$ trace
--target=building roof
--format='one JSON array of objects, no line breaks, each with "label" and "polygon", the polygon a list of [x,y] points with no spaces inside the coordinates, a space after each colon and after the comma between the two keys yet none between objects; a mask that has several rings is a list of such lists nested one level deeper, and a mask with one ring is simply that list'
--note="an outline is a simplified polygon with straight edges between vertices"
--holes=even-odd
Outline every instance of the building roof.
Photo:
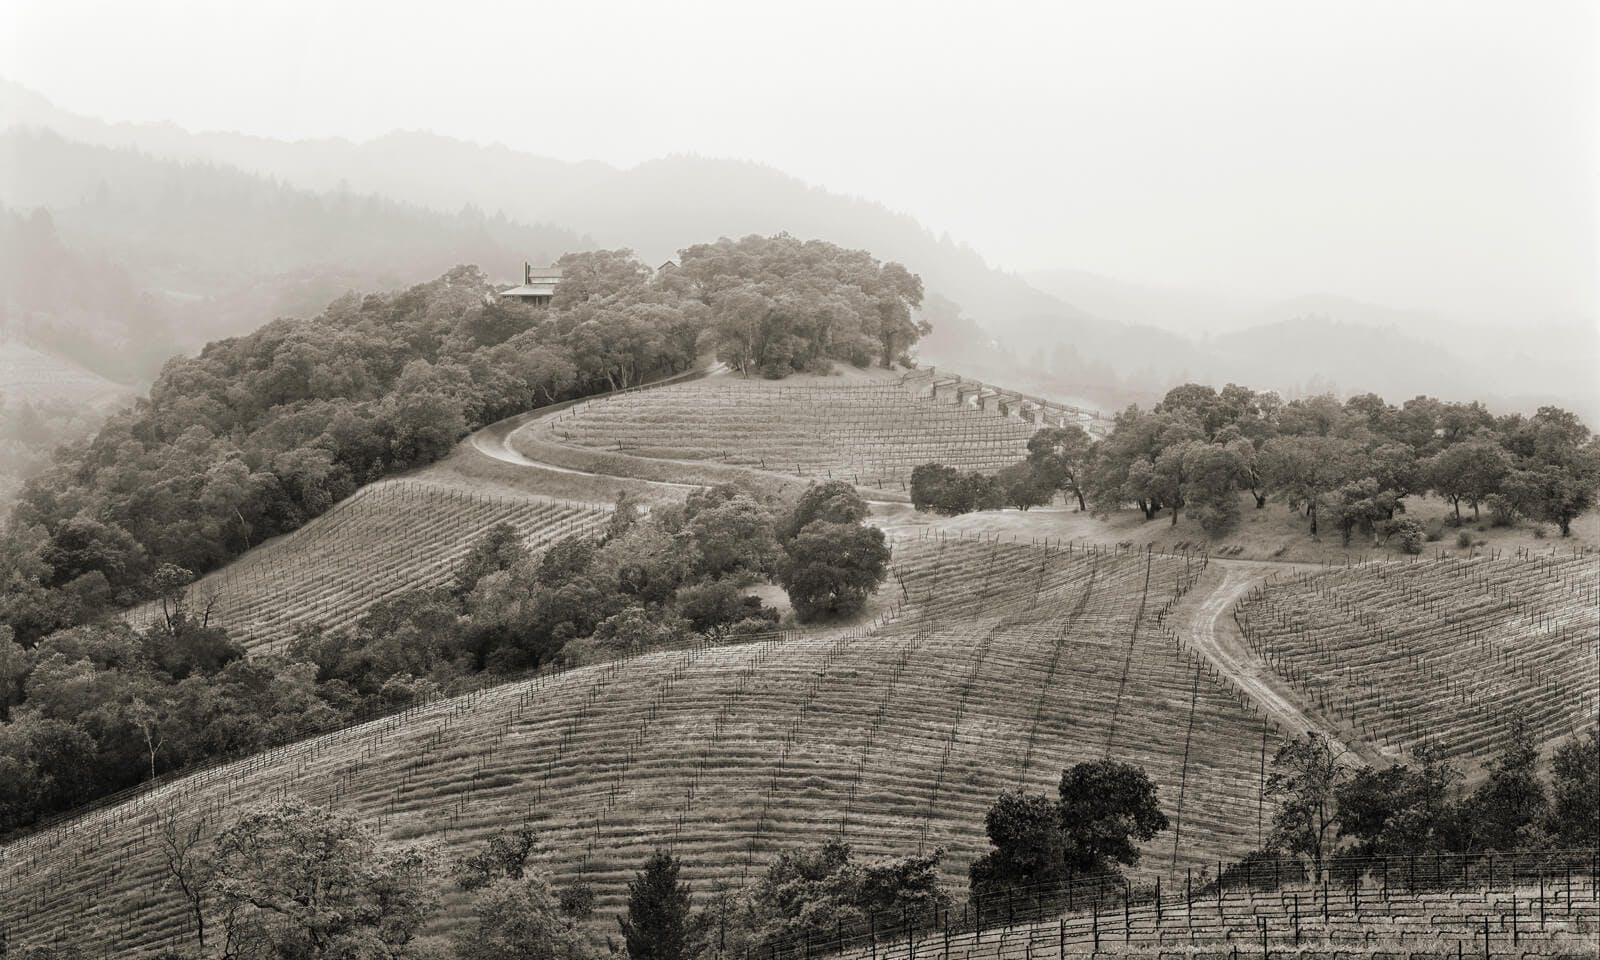
[{"label": "building roof", "polygon": [[501,291],[500,296],[521,298],[522,297],[550,297],[555,293],[556,283],[552,281],[546,280],[522,285]]}]

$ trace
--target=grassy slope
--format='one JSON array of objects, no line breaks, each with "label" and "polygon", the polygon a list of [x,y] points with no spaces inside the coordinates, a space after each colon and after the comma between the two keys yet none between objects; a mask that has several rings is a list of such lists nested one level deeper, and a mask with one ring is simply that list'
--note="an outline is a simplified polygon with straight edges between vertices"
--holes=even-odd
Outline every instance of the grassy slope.
[{"label": "grassy slope", "polygon": [[1237,604],[1233,617],[1246,640],[1307,701],[1338,720],[1349,736],[1411,748],[1430,741],[1468,764],[1495,756],[1503,746],[1511,717],[1522,715],[1540,740],[1551,744],[1600,720],[1600,650],[1593,641],[1600,628],[1600,557],[1566,555],[1561,557],[1441,559],[1363,565],[1275,576]]},{"label": "grassy slope", "polygon": [[[61,925],[120,932],[114,947],[125,953],[182,937],[180,912],[169,896],[148,897],[158,876],[153,826],[161,815],[217,817],[284,790],[361,812],[393,836],[436,839],[459,853],[494,829],[527,818],[537,826],[561,880],[588,879],[597,887],[603,925],[619,907],[626,878],[653,846],[669,842],[689,860],[691,879],[738,881],[778,851],[840,831],[869,855],[943,845],[950,881],[959,883],[969,859],[983,851],[982,813],[998,792],[1018,785],[1047,790],[1064,765],[1114,751],[1146,765],[1183,839],[1164,834],[1147,846],[1147,869],[1155,873],[1241,853],[1255,842],[1259,720],[1195,666],[1158,622],[1174,588],[1198,566],[1182,558],[1071,553],[1007,544],[924,539],[896,546],[900,617],[863,635],[828,631],[744,646],[658,652],[537,682],[518,683],[284,749],[161,788],[143,798],[6,847],[8,881],[0,897],[15,936],[35,940]],[[1148,566],[1152,593],[1142,618],[1138,611]]]},{"label": "grassy slope", "polygon": [[[530,549],[538,551],[564,536],[596,529],[607,517],[607,507],[481,490],[466,490],[425,480],[397,479],[369,485],[304,526],[253,549],[228,566],[199,580],[189,591],[190,610],[225,628],[250,651],[279,648],[302,627],[340,628],[354,624],[373,604],[407,591],[442,586],[451,581],[465,552],[494,525],[507,522],[517,529]],[[145,604],[127,613],[129,621],[142,626],[163,615],[157,604]]]},{"label": "grassy slope", "polygon": [[[616,909],[623,876],[653,844],[672,841],[691,856],[699,880],[732,879],[787,845],[815,840],[841,827],[869,853],[943,842],[954,882],[981,848],[981,810],[997,791],[1021,782],[1043,788],[1065,763],[1115,750],[1148,766],[1170,802],[1174,783],[1186,796],[1181,838],[1160,837],[1147,851],[1147,868],[1157,870],[1240,852],[1254,844],[1261,721],[1175,647],[1171,635],[1147,625],[1126,657],[1134,610],[1127,559],[1107,563],[1082,610],[1084,570],[1025,547],[977,543],[978,533],[1168,546],[1203,541],[1189,520],[1144,522],[1131,513],[1102,520],[1061,508],[934,519],[880,502],[877,521],[900,534],[898,583],[878,595],[905,605],[900,620],[863,638],[815,633],[784,641],[695,652],[665,652],[507,687],[268,755],[7,848],[9,919],[29,933],[71,920],[99,881],[99,903],[131,943],[150,944],[176,929],[170,903],[129,901],[128,890],[153,880],[149,828],[159,811],[208,816],[284,788],[365,811],[394,835],[436,837],[457,851],[496,827],[528,816],[540,825],[559,876],[595,880],[604,911]],[[682,489],[495,461],[464,447],[413,478],[443,488],[497,497],[538,493],[598,502],[625,488],[648,499],[677,498]],[[1228,544],[1247,556],[1342,561],[1337,539],[1314,543],[1286,510],[1249,511]],[[1518,532],[1488,530],[1491,547],[1556,545]],[[660,478],[704,482],[668,460],[655,460]],[[936,531],[969,534],[938,553]],[[1194,729],[1193,763],[1173,757]],[[1593,538],[1596,522],[1584,519],[1580,536]],[[1166,571],[1154,583],[1173,584],[1182,574]]]},{"label": "grassy slope", "polygon": [[18,341],[0,339],[0,394],[14,400],[64,400],[86,403],[106,402],[128,392],[128,388],[112,382],[75,364],[35,349]]},{"label": "grassy slope", "polygon": [[933,380],[921,374],[902,384],[903,372],[846,369],[836,376],[797,376],[774,382],[728,374],[649,391],[625,394],[584,403],[521,429],[512,438],[515,448],[533,459],[597,472],[652,479],[715,482],[764,476],[813,479],[850,479],[871,499],[906,501],[906,482],[912,466],[933,459],[968,468],[994,469],[1020,458],[1032,429],[1018,418],[956,406],[950,394],[938,401],[927,395]]},{"label": "grassy slope", "polygon": [[[1017,535],[1086,542],[1121,543],[1161,550],[1201,550],[1224,556],[1295,563],[1340,563],[1363,558],[1405,559],[1392,545],[1376,546],[1358,533],[1348,548],[1342,545],[1338,530],[1325,527],[1317,540],[1310,537],[1306,519],[1278,503],[1257,511],[1248,495],[1241,495],[1240,523],[1220,537],[1212,538],[1186,515],[1174,527],[1166,514],[1148,521],[1134,509],[1107,515],[1085,513],[1063,503],[1024,512],[1012,509],[971,514],[950,518],[918,513],[909,507],[885,504],[874,507],[875,521],[891,531],[931,527],[968,534]],[[1540,539],[1527,522],[1511,528],[1493,528],[1486,519],[1461,528],[1483,543],[1465,549],[1456,544],[1457,529],[1446,526],[1442,540],[1427,544],[1425,555],[1461,557],[1494,553],[1511,556],[1520,550],[1546,554],[1600,549],[1600,511],[1591,511],[1573,523],[1574,537],[1562,539],[1549,527]],[[1408,499],[1408,515],[1427,521],[1448,516],[1449,506],[1434,498],[1416,497]]]}]

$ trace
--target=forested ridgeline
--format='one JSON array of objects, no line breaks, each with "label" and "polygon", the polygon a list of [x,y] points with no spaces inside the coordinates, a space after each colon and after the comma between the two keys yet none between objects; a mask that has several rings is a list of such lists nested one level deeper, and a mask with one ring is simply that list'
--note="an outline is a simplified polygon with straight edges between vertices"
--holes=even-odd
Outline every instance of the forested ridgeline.
[{"label": "forested ridgeline", "polygon": [[867,253],[781,236],[704,244],[684,251],[681,267],[654,273],[624,250],[571,254],[558,261],[567,273],[552,306],[544,311],[500,300],[481,270],[462,266],[429,283],[391,294],[341,297],[313,320],[278,320],[247,336],[211,343],[198,356],[170,361],[144,400],[112,418],[92,440],[60,450],[47,470],[25,488],[6,528],[0,570],[0,619],[23,644],[156,594],[155,573],[167,564],[195,573],[209,570],[269,537],[295,529],[368,481],[437,459],[472,428],[543,404],[623,388],[692,366],[704,332],[721,355],[772,377],[841,360],[864,364],[908,347],[919,333],[908,313],[920,299],[920,280],[895,264],[881,265]]}]

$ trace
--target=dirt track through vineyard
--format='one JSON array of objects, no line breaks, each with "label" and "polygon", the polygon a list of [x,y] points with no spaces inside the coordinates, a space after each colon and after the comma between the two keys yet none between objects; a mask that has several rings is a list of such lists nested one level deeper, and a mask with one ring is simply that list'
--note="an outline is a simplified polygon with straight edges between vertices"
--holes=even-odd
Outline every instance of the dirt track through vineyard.
[{"label": "dirt track through vineyard", "polygon": [[[1173,622],[1183,639],[1251,699],[1287,733],[1321,732],[1328,736],[1336,746],[1369,763],[1380,761],[1381,753],[1369,743],[1347,741],[1335,725],[1299,699],[1287,682],[1250,648],[1233,623],[1229,612],[1236,601],[1275,570],[1300,568],[1306,565],[1292,563],[1214,558],[1181,605]],[[547,413],[548,409],[523,414],[486,426],[463,441],[478,453],[505,463],[573,475],[603,478],[607,475],[532,459],[511,445],[512,436]],[[638,482],[664,488],[688,490],[700,488],[700,484],[642,479]],[[885,502],[881,506],[896,507],[901,505]]]},{"label": "dirt track through vineyard", "polygon": [[1233,622],[1230,613],[1234,603],[1275,569],[1294,568],[1302,565],[1214,558],[1175,613],[1172,623],[1184,640],[1248,696],[1284,730],[1298,735],[1313,730],[1327,735],[1338,749],[1348,750],[1368,763],[1379,761],[1381,754],[1369,743],[1347,741],[1335,725],[1299,699],[1287,682],[1249,647]]}]

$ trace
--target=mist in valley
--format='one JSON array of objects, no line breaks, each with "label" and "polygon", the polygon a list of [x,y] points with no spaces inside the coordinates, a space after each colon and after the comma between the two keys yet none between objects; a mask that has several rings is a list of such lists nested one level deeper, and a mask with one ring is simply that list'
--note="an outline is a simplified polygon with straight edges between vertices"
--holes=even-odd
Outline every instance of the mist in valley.
[{"label": "mist in valley", "polygon": [[1178,382],[1241,383],[1286,395],[1380,393],[1395,403],[1421,392],[1523,413],[1553,402],[1600,420],[1594,119],[1594,14],[1582,4],[1458,4],[1447,19],[1422,3],[1292,11],[1270,4],[1236,4],[1224,14],[1175,4],[1124,12],[998,6],[985,18],[820,8],[803,16],[717,7],[540,10],[537,54],[520,48],[525,15],[474,7],[442,23],[356,5],[228,13],[182,4],[157,8],[25,3],[12,9],[0,103],[0,338],[6,345],[5,417],[49,401],[68,432],[143,391],[166,359],[285,316],[313,316],[341,293],[402,288],[471,262],[509,286],[523,268],[581,248],[628,248],[655,264],[704,239],[784,232],[870,250],[923,276],[934,333],[919,348],[921,361],[1110,409],[1152,401]]}]

